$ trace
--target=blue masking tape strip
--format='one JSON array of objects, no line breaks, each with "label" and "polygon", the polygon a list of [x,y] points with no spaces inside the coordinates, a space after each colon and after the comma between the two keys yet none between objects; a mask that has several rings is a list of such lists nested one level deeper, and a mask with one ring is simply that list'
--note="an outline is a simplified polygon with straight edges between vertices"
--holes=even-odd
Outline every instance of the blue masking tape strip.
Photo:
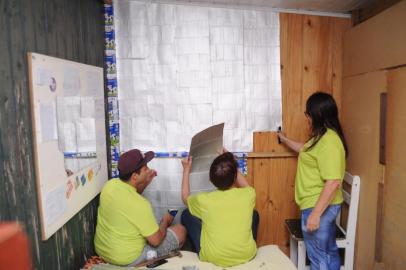
[{"label": "blue masking tape strip", "polygon": [[[237,159],[238,166],[242,173],[245,175],[247,174],[247,161],[248,153],[244,152],[233,152]],[[155,152],[155,158],[183,158],[188,156],[188,152],[184,152],[186,151],[182,152]]]},{"label": "blue masking tape strip", "polygon": [[97,152],[64,152],[64,157],[67,158],[95,158],[97,156],[96,153]]},{"label": "blue masking tape strip", "polygon": [[106,84],[108,99],[108,117],[110,141],[111,172],[111,177],[117,177],[118,175],[117,163],[120,155],[119,138],[119,133],[120,129],[119,124],[118,92],[117,82],[116,67],[115,37],[114,24],[114,10],[112,5],[104,4],[105,31],[104,35],[105,39],[105,63],[104,63],[106,70]]},{"label": "blue masking tape strip", "polygon": [[155,152],[155,157],[158,158],[181,158],[186,157],[188,156],[188,152],[182,151],[184,152]]}]

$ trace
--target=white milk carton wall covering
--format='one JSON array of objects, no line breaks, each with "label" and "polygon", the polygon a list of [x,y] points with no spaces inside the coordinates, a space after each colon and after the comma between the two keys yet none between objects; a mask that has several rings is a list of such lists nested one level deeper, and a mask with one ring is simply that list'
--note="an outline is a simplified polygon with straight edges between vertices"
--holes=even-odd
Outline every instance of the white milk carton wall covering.
[{"label": "white milk carton wall covering", "polygon": [[[188,151],[192,136],[207,127],[224,122],[224,146],[231,151],[252,151],[252,131],[275,130],[281,124],[281,89],[280,66],[279,15],[275,12],[224,8],[152,3],[147,1],[114,0],[114,19],[116,43],[118,89],[120,120],[120,152],[135,148],[160,152]],[[145,194],[152,202],[158,216],[170,206],[183,207],[180,197],[181,165],[179,159],[154,159],[150,166],[158,170],[158,175],[152,186],[147,188]]]}]

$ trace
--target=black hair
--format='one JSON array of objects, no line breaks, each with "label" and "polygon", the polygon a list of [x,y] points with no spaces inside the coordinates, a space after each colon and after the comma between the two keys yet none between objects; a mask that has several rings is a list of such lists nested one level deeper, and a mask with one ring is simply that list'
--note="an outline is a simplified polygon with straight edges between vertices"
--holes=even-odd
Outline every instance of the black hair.
[{"label": "black hair", "polygon": [[234,183],[236,179],[237,175],[238,164],[234,157],[233,153],[227,152],[216,157],[210,167],[210,173],[209,171],[210,180],[213,184],[215,186],[220,190],[226,190],[230,188]]},{"label": "black hair", "polygon": [[122,181],[127,182],[129,181],[133,173],[140,174],[140,172],[142,168],[142,167],[136,170],[126,174],[121,174],[123,173],[119,172],[119,177]]},{"label": "black hair", "polygon": [[312,143],[306,150],[307,151],[313,148],[327,131],[327,128],[334,130],[340,138],[343,144],[345,151],[347,157],[348,155],[348,150],[345,138],[339,121],[338,114],[338,109],[336,103],[334,99],[330,94],[322,92],[316,92],[310,96],[307,100],[306,105],[306,109],[305,114],[312,119],[311,132],[310,139],[314,139]]}]

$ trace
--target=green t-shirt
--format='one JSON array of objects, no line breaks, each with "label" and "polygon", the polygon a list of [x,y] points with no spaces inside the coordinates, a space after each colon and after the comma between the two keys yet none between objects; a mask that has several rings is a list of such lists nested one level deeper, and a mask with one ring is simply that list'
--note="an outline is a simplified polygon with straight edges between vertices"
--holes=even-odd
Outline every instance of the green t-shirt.
[{"label": "green t-shirt", "polygon": [[251,187],[244,188],[234,188],[224,191],[217,190],[217,191],[201,193],[188,197],[188,207],[191,214],[201,219],[202,223],[200,259],[224,267],[234,266],[251,260],[256,255],[256,245],[252,235],[252,220],[253,210],[255,206],[255,190]]},{"label": "green t-shirt", "polygon": [[[299,154],[296,177],[295,192],[295,199],[301,210],[314,207],[316,204],[324,186],[326,180],[343,180],[345,172],[345,152],[343,144],[340,138],[334,130],[327,129],[326,133],[322,136],[318,142],[314,147],[307,151],[305,150],[311,145],[312,140],[308,141],[300,152]],[[339,204],[343,202],[342,187],[337,192],[335,197],[330,204]]]},{"label": "green t-shirt", "polygon": [[110,263],[118,265],[127,265],[131,263],[139,257],[146,243],[146,238],[157,232],[159,228],[153,213],[151,205],[148,200],[139,194],[134,187],[118,179],[112,179],[106,183],[102,190],[100,197],[100,204],[98,210],[97,225],[94,243],[97,254]]}]

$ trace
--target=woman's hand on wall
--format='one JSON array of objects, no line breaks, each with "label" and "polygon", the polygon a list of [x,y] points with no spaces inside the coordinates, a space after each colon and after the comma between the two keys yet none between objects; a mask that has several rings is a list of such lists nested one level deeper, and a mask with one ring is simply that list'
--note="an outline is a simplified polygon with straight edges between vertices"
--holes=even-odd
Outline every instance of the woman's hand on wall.
[{"label": "woman's hand on wall", "polygon": [[188,157],[184,159],[183,158],[181,162],[183,167],[183,172],[189,174],[191,170],[192,162],[192,156],[188,156]]},{"label": "woman's hand on wall", "polygon": [[187,208],[188,207],[187,200],[190,194],[190,188],[189,181],[189,177],[192,165],[192,156],[188,156],[187,158],[183,159],[182,160],[183,171],[182,182],[182,194],[181,192],[182,200]]},{"label": "woman's hand on wall", "polygon": [[277,134],[278,137],[281,142],[297,153],[300,152],[304,145],[303,143],[292,140],[287,137],[286,136],[282,131],[278,131]]}]

